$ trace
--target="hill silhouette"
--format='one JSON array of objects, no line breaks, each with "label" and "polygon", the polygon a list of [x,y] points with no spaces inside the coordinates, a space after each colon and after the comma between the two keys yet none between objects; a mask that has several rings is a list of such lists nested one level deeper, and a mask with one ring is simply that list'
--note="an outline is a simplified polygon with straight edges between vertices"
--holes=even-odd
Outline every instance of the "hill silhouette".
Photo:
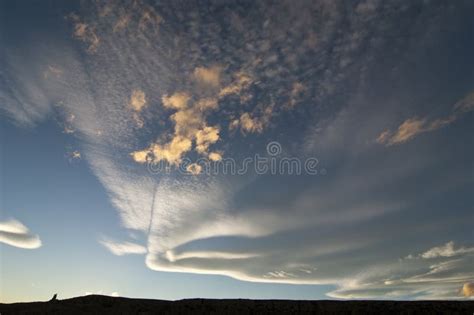
[{"label": "hill silhouette", "polygon": [[308,301],[284,300],[258,300],[236,299],[188,299],[175,301],[140,299],[94,295],[45,302],[37,302],[0,304],[0,314],[4,315],[13,314],[442,314],[467,314],[472,315],[474,311],[474,301],[336,301],[330,300]]}]

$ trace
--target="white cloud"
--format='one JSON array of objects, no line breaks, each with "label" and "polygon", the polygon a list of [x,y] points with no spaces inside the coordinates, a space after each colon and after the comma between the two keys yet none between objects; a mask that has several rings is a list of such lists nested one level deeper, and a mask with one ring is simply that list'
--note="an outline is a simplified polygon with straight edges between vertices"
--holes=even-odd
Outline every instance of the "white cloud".
[{"label": "white cloud", "polygon": [[110,293],[105,292],[102,290],[97,290],[99,291],[91,292],[93,291],[88,291],[84,292],[84,295],[101,295],[114,297],[118,297],[120,296],[118,292],[115,291]]},{"label": "white cloud", "polygon": [[[465,251],[454,254],[443,245],[424,252],[430,254],[426,257],[420,256],[421,259],[405,259],[379,266],[373,267],[357,277],[340,282],[338,289],[328,295],[337,298],[373,298],[379,296],[401,298],[417,296],[418,299],[460,299],[464,293],[464,285],[474,277],[474,273],[470,267],[474,262],[474,255],[472,251]],[[433,263],[431,259],[424,258],[438,258],[437,262]]]},{"label": "white cloud", "polygon": [[38,235],[30,234],[29,229],[20,222],[14,219],[9,220],[0,222],[0,242],[16,247],[27,249],[35,249],[41,247],[42,243]]},{"label": "white cloud", "polygon": [[470,248],[461,247],[457,248],[456,249],[454,243],[455,242],[451,241],[444,245],[432,248],[425,252],[420,255],[421,258],[429,259],[432,258],[447,257],[451,257],[469,253],[474,253],[474,247]]},{"label": "white cloud", "polygon": [[105,238],[99,241],[104,246],[112,253],[115,255],[120,256],[130,254],[145,254],[147,251],[146,247],[143,246],[139,244],[130,242],[118,242]]}]

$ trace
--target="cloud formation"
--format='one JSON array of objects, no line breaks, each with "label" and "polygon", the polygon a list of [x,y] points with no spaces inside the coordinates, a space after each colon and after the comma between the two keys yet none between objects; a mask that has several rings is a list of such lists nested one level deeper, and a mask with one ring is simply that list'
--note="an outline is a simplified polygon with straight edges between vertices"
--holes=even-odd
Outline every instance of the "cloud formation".
[{"label": "cloud formation", "polygon": [[27,249],[35,249],[41,247],[42,243],[38,235],[31,234],[28,228],[18,221],[14,219],[9,220],[0,222],[0,242],[16,247]]},{"label": "cloud formation", "polygon": [[452,113],[446,117],[429,121],[428,118],[410,118],[406,120],[399,126],[397,130],[393,132],[389,130],[386,130],[381,133],[376,140],[379,144],[384,144],[388,146],[399,144],[409,141],[419,134],[436,130],[453,123],[462,115],[470,111],[474,110],[474,93],[471,93],[459,101],[453,106]]},{"label": "cloud formation", "polygon": [[82,22],[78,15],[72,13],[69,17],[74,24],[74,29],[73,36],[87,45],[87,53],[95,53],[97,50],[100,43],[100,40],[98,36],[94,27],[86,23]]},{"label": "cloud formation", "polygon": [[[171,164],[178,165],[186,153],[192,150],[194,142],[194,148],[196,152],[202,155],[207,156],[214,152],[209,152],[209,147],[220,139],[219,134],[220,130],[219,126],[208,126],[206,119],[209,112],[218,108],[217,100],[212,98],[205,98],[191,102],[191,95],[186,92],[177,92],[169,96],[165,94],[162,98],[162,103],[164,108],[176,110],[174,114],[170,115],[170,119],[174,124],[174,133],[169,141],[163,144],[156,142],[150,145],[147,149],[131,152],[134,161],[141,163],[150,162],[157,163],[161,161],[165,161]],[[217,157],[214,153],[212,157]]]},{"label": "cloud formation", "polygon": [[[379,99],[366,101],[366,94],[374,93],[376,83],[389,90],[375,73],[385,73],[396,81],[395,69],[403,69],[402,53],[410,56],[425,47],[410,48],[405,34],[417,34],[409,43],[427,43],[434,29],[419,30],[417,26],[447,25],[445,6],[419,8],[411,2],[391,3],[363,1],[356,5],[336,1],[280,2],[272,6],[259,2],[222,10],[220,6],[196,7],[183,11],[179,4],[148,6],[135,0],[124,10],[112,2],[84,8],[79,19],[73,20],[73,31],[84,47],[76,47],[65,41],[61,49],[35,48],[38,59],[19,62],[13,53],[8,53],[0,80],[14,83],[10,90],[0,90],[0,108],[21,125],[33,125],[58,111],[76,117],[67,123],[84,148],[84,157],[105,189],[120,218],[120,227],[143,236],[143,242],[102,240],[102,244],[115,255],[144,254],[146,265],[153,270],[225,275],[247,281],[304,284],[328,284],[338,287],[329,295],[342,298],[361,297],[460,297],[459,289],[472,279],[472,245],[457,246],[447,241],[453,230],[459,235],[466,233],[469,216],[460,209],[450,209],[450,217],[443,217],[438,197],[467,183],[465,167],[449,157],[438,161],[439,148],[434,147],[418,152],[401,151],[399,156],[376,155],[370,146],[382,126],[399,126],[379,136],[379,142],[388,145],[406,142],[420,134],[452,123],[449,114],[445,119],[411,118],[403,122],[384,119],[383,113],[391,110],[388,101],[377,107],[364,104],[380,104]],[[230,154],[234,158],[262,151],[257,140],[279,139],[290,138],[283,146],[299,157],[316,156],[329,165],[327,177],[289,177],[269,183],[269,178],[256,176],[210,178],[148,173],[142,163],[164,161],[176,164],[187,155],[205,156],[216,161]],[[456,104],[452,113],[456,118],[472,109],[472,96]],[[441,166],[427,178],[417,177],[430,166],[446,165],[445,161],[453,162],[448,174]],[[51,72],[43,82],[45,65],[56,64],[63,69],[59,79]],[[419,204],[420,186],[425,200],[435,200],[427,206]],[[189,171],[197,175],[202,169],[189,165]],[[444,245],[432,247],[435,236]],[[414,222],[408,211],[423,219]],[[221,41],[223,31],[232,35]],[[130,21],[123,15],[130,8]],[[414,259],[404,259],[412,251]],[[224,65],[218,69],[208,65]]]},{"label": "cloud formation", "polygon": [[462,292],[465,297],[473,297],[474,295],[474,283],[470,282],[472,283],[466,283],[463,285]]},{"label": "cloud formation", "polygon": [[107,238],[100,239],[100,243],[105,247],[112,253],[115,255],[120,256],[130,254],[144,254],[148,251],[147,250],[144,246],[134,243],[130,242],[117,242]]},{"label": "cloud formation", "polygon": [[133,110],[137,112],[140,112],[147,103],[145,94],[142,90],[138,89],[136,89],[132,91],[132,94],[129,103]]},{"label": "cloud formation", "polygon": [[217,66],[214,66],[209,68],[203,67],[196,67],[193,73],[193,78],[199,83],[213,87],[218,87],[220,84],[220,77],[221,67]]},{"label": "cloud formation", "polygon": [[251,113],[243,113],[240,118],[232,121],[230,125],[230,129],[232,130],[236,128],[240,127],[243,133],[262,133],[269,123],[272,115],[273,109],[271,106],[268,106],[260,116],[258,114],[251,116]]},{"label": "cloud formation", "polygon": [[442,257],[451,257],[460,255],[465,254],[474,253],[474,247],[470,248],[461,247],[459,248],[455,248],[454,246],[454,242],[451,241],[442,246],[432,248],[424,253],[422,253],[420,257],[426,259]]},{"label": "cloud formation", "polygon": [[[474,256],[472,251],[468,251],[460,250],[454,253],[449,248],[453,242],[449,242],[445,245],[433,248],[417,256],[423,259],[410,259],[414,256],[409,254],[409,259],[400,260],[399,263],[394,263],[367,271],[355,280],[352,280],[342,283],[341,288],[328,294],[333,297],[346,298],[368,298],[381,293],[385,296],[395,297],[414,296],[419,295],[421,299],[456,299],[466,295],[465,290],[466,284],[469,292],[469,283],[463,283],[474,276],[474,273],[467,267],[474,262]],[[458,257],[453,260],[454,255]],[[461,294],[459,288],[462,287]]]}]

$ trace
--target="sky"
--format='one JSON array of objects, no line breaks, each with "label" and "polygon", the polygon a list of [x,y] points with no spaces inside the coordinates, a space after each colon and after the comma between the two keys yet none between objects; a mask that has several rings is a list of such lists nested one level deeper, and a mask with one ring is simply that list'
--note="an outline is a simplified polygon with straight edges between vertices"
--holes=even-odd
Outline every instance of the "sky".
[{"label": "sky", "polygon": [[4,302],[46,300],[57,292],[59,298],[95,294],[177,300],[183,298],[376,299],[474,299],[474,61],[474,3],[470,1],[144,1],[73,1],[5,0],[0,3],[0,301]]}]

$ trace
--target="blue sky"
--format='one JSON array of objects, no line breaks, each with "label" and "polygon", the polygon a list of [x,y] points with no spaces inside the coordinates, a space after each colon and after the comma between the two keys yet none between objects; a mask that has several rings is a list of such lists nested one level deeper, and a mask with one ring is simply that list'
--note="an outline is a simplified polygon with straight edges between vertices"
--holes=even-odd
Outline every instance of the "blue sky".
[{"label": "blue sky", "polygon": [[[472,2],[404,1],[388,2],[356,1],[205,2],[199,5],[188,2],[119,1],[115,2],[3,1],[0,13],[0,111],[1,167],[0,224],[1,300],[9,301],[46,299],[56,292],[63,298],[91,293],[167,299],[195,297],[322,299],[462,299],[474,296],[473,190],[474,30]],[[281,161],[292,161],[300,171],[290,172]],[[222,172],[229,164],[244,172]],[[256,156],[263,161],[263,168],[256,168]]]}]

